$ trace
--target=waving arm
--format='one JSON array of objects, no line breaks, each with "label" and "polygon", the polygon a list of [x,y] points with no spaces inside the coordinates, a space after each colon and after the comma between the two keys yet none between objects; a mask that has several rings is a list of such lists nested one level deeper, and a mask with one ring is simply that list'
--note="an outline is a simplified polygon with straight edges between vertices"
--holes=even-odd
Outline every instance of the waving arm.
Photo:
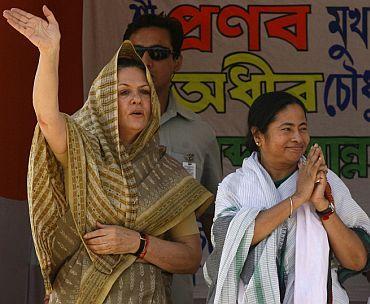
[{"label": "waving arm", "polygon": [[59,26],[52,12],[44,5],[43,12],[47,20],[40,18],[18,8],[13,8],[10,10],[4,10],[3,15],[9,24],[16,30],[23,35],[33,44],[37,47],[40,53],[39,62],[34,81],[33,96],[33,104],[36,115],[42,131],[52,150],[56,153],[62,153],[66,151],[66,129],[65,120],[59,110],[58,97],[58,73],[60,40],[60,35]]}]

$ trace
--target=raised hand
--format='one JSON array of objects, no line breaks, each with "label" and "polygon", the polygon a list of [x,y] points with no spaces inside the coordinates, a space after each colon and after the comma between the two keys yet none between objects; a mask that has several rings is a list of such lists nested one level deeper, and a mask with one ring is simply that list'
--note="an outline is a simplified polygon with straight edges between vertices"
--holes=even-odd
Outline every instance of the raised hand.
[{"label": "raised hand", "polygon": [[298,164],[299,170],[296,193],[293,195],[298,198],[303,202],[308,201],[311,197],[315,187],[315,183],[321,176],[319,173],[321,168],[327,168],[323,162],[322,152],[320,147],[316,144],[312,146],[310,151],[305,162],[301,162]]},{"label": "raised hand", "polygon": [[320,168],[325,168],[323,169],[319,169],[318,173],[317,174],[315,184],[310,200],[313,204],[317,210],[322,210],[326,209],[329,203],[325,197],[324,194],[327,182],[326,174],[327,172],[327,168],[325,164],[325,161],[322,150],[320,148],[320,157],[322,160],[322,164]]},{"label": "raised hand", "polygon": [[43,304],[48,304],[50,300],[50,295],[45,295],[43,302]]},{"label": "raised hand", "polygon": [[39,17],[33,15],[27,12],[17,8],[13,8],[10,10],[4,10],[3,15],[11,26],[23,35],[28,38],[30,42],[34,44],[39,50],[40,52],[52,50],[59,48],[60,39],[60,35],[59,26],[52,12],[44,5],[42,9],[47,21]]}]

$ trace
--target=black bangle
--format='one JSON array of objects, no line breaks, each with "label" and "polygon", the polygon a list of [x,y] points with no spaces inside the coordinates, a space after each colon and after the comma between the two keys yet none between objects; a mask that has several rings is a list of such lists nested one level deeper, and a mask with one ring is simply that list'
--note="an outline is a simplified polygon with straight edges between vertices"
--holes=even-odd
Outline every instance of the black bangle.
[{"label": "black bangle", "polygon": [[137,257],[139,257],[143,250],[144,250],[146,242],[146,239],[145,234],[144,234],[140,232],[140,244],[138,250],[133,254]]}]

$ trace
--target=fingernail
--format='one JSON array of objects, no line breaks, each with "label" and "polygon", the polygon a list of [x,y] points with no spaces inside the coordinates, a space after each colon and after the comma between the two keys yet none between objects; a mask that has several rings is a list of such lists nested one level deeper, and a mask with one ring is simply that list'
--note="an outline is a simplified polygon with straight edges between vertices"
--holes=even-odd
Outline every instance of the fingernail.
[{"label": "fingernail", "polygon": [[318,146],[317,142],[316,144],[315,142],[314,147],[317,148]]}]

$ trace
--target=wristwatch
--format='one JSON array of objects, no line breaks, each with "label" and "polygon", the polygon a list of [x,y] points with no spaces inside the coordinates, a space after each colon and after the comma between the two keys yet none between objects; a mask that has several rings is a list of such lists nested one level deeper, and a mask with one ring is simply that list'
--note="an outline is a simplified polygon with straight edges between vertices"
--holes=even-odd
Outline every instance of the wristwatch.
[{"label": "wristwatch", "polygon": [[142,253],[144,250],[146,246],[147,240],[146,236],[141,231],[140,233],[140,244],[138,250],[133,254],[137,257],[139,257]]},{"label": "wristwatch", "polygon": [[317,211],[316,209],[316,212],[320,218],[320,219],[325,220],[329,219],[330,215],[334,213],[335,212],[335,208],[333,203],[331,202],[330,202],[327,209],[326,209],[322,211]]}]

